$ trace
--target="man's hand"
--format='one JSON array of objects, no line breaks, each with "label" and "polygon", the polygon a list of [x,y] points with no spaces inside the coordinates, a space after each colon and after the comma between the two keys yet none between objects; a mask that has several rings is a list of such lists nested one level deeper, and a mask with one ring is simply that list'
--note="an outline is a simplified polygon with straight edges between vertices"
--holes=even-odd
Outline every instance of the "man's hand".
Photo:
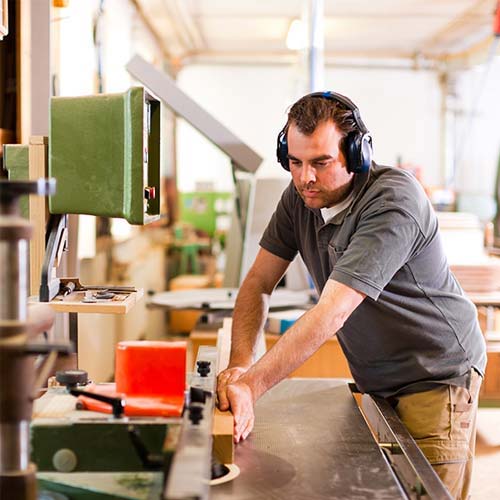
[{"label": "man's hand", "polygon": [[227,394],[227,386],[237,381],[248,369],[237,365],[237,367],[229,368],[219,373],[217,380],[217,393],[219,406],[220,410],[225,411],[229,410],[230,404]]},{"label": "man's hand", "polygon": [[246,438],[252,429],[254,424],[254,417],[253,406],[254,402],[252,392],[250,388],[246,383],[238,382],[240,378],[248,369],[241,367],[233,367],[225,370],[218,375],[218,382],[217,391],[219,403],[219,407],[222,411],[231,410],[233,414],[235,424],[234,435],[234,441],[237,443]]},{"label": "man's hand", "polygon": [[226,394],[229,401],[229,405],[233,414],[234,420],[234,442],[237,443],[247,438],[254,425],[254,411],[253,407],[254,403],[253,395],[250,386],[243,382],[240,381],[229,385],[226,388]]}]

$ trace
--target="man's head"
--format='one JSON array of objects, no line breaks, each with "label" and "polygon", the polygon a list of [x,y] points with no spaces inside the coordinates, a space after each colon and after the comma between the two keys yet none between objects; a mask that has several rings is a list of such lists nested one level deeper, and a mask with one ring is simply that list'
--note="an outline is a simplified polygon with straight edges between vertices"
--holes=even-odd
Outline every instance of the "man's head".
[{"label": "man's head", "polygon": [[335,123],[342,137],[341,147],[345,157],[347,152],[343,149],[343,143],[345,138],[348,134],[357,130],[357,126],[352,111],[338,101],[330,98],[318,97],[315,93],[314,95],[308,94],[297,101],[289,110],[287,122],[284,129],[288,129],[293,123],[300,132],[306,135],[311,135],[320,123],[331,121]]},{"label": "man's head", "polygon": [[303,97],[292,106],[288,115],[288,121],[278,138],[278,159],[284,168],[291,171],[294,184],[307,206],[314,208],[330,207],[343,200],[349,193],[352,187],[353,172],[361,172],[368,169],[371,158],[371,138],[359,115],[357,108],[350,100],[337,94],[327,93],[315,93]]}]

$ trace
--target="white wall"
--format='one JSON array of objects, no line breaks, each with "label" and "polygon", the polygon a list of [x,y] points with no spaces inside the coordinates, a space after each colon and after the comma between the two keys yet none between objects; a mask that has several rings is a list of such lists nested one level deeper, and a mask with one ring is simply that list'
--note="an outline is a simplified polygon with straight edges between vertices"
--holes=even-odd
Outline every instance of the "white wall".
[{"label": "white wall", "polygon": [[489,219],[494,215],[495,209],[494,196],[496,173],[500,152],[500,57],[498,56],[488,65],[484,64],[457,75],[456,85],[457,103],[455,123],[457,142],[455,150],[455,162],[456,180],[455,187],[459,194],[459,208],[472,211],[484,219]]},{"label": "white wall", "polygon": [[[158,63],[161,59],[162,55],[153,38],[138,16],[132,2],[123,0],[105,0],[104,11],[99,25],[102,48],[102,71],[104,75],[104,92],[123,92],[133,84],[133,80],[125,69],[125,65],[135,53],[139,53],[147,60]],[[59,59],[58,72],[60,95],[65,96],[87,95],[96,93],[96,74],[97,70],[96,52],[92,35],[94,22],[98,12],[100,0],[70,1],[67,8],[58,10],[60,15],[52,24],[60,30],[59,37],[60,43],[56,55]]]},{"label": "white wall", "polygon": [[[274,160],[274,155],[276,136],[285,118],[285,111],[290,102],[282,87],[271,82],[284,81],[291,76],[285,68],[262,67],[218,66],[193,65],[185,68],[178,75],[178,85],[202,106],[265,159]],[[229,161],[224,154],[210,145],[189,125],[183,123],[178,127],[177,146],[177,157],[178,185],[181,191],[188,191],[194,189],[195,179],[211,179],[215,181],[216,189],[232,190],[232,184]],[[278,167],[271,161],[266,171],[274,173],[278,171]]]},{"label": "white wall", "polygon": [[[403,161],[422,165],[424,172],[424,181],[429,184],[441,184],[439,123],[440,95],[436,74],[427,71],[358,69],[327,69],[325,79],[327,88],[348,95],[359,106],[363,119],[373,135],[374,142],[375,160],[381,163],[395,164],[397,157],[401,154]],[[190,65],[179,72],[178,83],[187,93],[266,159],[258,174],[263,176],[278,175],[281,170],[275,161],[275,146],[277,134],[284,124],[287,109],[299,96],[295,94],[296,80],[293,67],[202,65]],[[218,186],[230,185],[228,161],[222,153],[216,154],[200,141],[198,133],[187,125],[178,128],[178,186],[182,191],[194,189],[195,179],[212,177]]]},{"label": "white wall", "polygon": [[[70,2],[68,7],[58,11],[59,17],[53,23],[53,27],[59,30],[58,44],[53,51],[58,59],[56,69],[58,84],[59,95],[67,96],[92,94],[94,90],[94,78],[96,67],[92,36],[93,15],[99,4],[98,0],[88,0],[88,2]],[[54,43],[54,34],[51,41]]]}]

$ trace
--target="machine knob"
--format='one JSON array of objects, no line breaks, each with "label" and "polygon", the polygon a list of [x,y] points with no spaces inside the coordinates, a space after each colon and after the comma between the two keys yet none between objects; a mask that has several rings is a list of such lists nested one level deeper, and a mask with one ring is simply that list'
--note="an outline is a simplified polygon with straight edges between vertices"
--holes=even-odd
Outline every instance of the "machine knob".
[{"label": "machine knob", "polygon": [[88,382],[88,373],[83,370],[66,370],[62,371],[56,371],[56,380],[59,384],[73,387],[79,385],[86,385]]},{"label": "machine knob", "polygon": [[210,365],[210,361],[197,361],[197,370],[198,374],[202,377],[207,377],[211,370]]},{"label": "machine knob", "polygon": [[193,425],[198,425],[199,423],[203,418],[203,405],[199,403],[191,403],[189,407],[189,418]]}]

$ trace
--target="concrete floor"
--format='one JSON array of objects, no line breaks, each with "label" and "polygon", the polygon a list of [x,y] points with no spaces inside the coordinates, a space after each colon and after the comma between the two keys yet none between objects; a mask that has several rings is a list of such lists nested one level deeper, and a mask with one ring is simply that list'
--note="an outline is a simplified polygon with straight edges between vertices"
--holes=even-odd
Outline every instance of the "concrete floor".
[{"label": "concrete floor", "polygon": [[478,413],[476,454],[474,466],[471,493],[472,500],[487,500],[500,499],[500,408],[480,408]]}]

